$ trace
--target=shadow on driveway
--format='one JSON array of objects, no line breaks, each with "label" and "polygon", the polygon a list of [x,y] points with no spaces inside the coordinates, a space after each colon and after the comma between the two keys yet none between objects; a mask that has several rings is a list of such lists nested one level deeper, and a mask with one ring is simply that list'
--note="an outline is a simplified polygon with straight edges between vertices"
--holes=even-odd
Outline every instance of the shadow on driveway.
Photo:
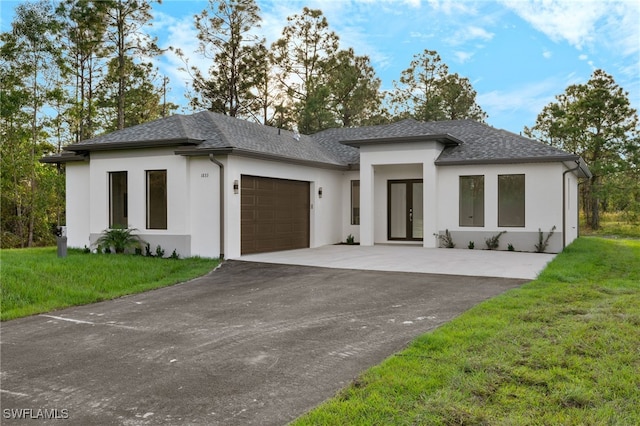
[{"label": "shadow on driveway", "polygon": [[[526,280],[350,270],[228,261],[217,271],[190,282],[115,300],[2,323],[2,424],[11,424],[6,415],[10,409],[32,409],[25,415],[36,416],[39,410],[57,410],[58,415],[69,414],[65,424],[286,424],[336,393],[364,370],[403,348],[411,339],[450,320],[481,301],[520,285]],[[42,420],[22,421],[18,424],[42,424]]]}]

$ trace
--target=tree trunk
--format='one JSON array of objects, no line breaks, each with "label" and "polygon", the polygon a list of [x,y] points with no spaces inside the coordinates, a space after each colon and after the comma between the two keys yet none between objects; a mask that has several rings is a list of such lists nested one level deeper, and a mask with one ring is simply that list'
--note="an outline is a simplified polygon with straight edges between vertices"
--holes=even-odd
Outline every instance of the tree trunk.
[{"label": "tree trunk", "polygon": [[599,229],[599,204],[600,204],[598,195],[599,181],[598,176],[593,176],[590,181],[590,191],[589,195],[590,203],[591,216],[590,221],[590,225],[591,229],[595,230]]},{"label": "tree trunk", "polygon": [[125,99],[125,49],[124,18],[122,10],[125,6],[120,2],[118,6],[118,10],[117,12],[118,16],[117,29],[118,33],[117,37],[118,47],[118,88],[117,125],[117,129],[123,129],[125,122],[124,111]]}]

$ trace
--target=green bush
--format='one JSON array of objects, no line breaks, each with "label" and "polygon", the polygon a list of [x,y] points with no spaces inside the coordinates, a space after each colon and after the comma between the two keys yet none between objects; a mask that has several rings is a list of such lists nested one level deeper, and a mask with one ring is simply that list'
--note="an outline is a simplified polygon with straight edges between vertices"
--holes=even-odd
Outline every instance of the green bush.
[{"label": "green bush", "polygon": [[134,249],[141,246],[142,240],[137,236],[132,233],[138,229],[132,228],[126,228],[117,224],[116,226],[110,229],[104,230],[102,235],[96,242],[99,247],[104,247],[106,253],[112,251],[118,254],[123,253],[128,249]]}]

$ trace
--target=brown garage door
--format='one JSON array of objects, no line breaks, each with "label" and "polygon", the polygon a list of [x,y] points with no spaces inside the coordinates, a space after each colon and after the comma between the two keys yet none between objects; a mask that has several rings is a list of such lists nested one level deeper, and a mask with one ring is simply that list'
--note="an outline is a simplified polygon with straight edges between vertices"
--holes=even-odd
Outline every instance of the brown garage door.
[{"label": "brown garage door", "polygon": [[247,254],[309,247],[310,189],[308,182],[268,178],[243,175],[241,179],[241,254]]}]

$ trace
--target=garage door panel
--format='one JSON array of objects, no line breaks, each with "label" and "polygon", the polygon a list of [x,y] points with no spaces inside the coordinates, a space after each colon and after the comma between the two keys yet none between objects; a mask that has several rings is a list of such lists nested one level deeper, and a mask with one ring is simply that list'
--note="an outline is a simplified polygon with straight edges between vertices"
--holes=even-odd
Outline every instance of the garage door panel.
[{"label": "garage door panel", "polygon": [[310,197],[309,182],[284,180],[243,175],[241,186],[242,190],[241,205],[241,250],[242,254],[302,248],[309,247],[309,231]]}]

